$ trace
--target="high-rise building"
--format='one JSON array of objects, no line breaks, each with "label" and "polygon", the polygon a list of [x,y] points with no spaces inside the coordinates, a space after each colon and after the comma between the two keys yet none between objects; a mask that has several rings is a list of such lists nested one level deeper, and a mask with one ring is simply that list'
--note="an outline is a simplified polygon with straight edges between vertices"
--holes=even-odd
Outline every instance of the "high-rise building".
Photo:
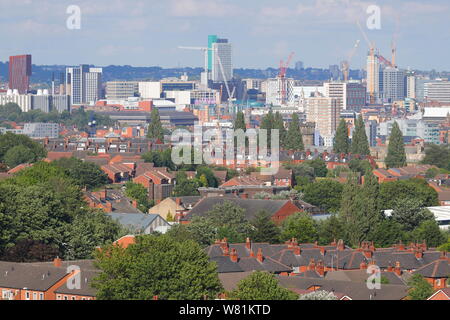
[{"label": "high-rise building", "polygon": [[26,94],[29,89],[30,78],[32,74],[32,55],[20,55],[18,56],[11,56],[9,59],[9,88],[13,90],[18,90],[19,94]]},{"label": "high-rise building", "polygon": [[347,110],[347,86],[345,82],[325,82],[324,85],[325,91],[325,95],[326,97],[335,98],[339,100],[340,108],[343,110]]},{"label": "high-rise building", "polygon": [[339,125],[341,109],[339,99],[321,96],[310,97],[306,99],[306,118],[307,122],[314,122],[316,125],[316,129],[320,134],[322,140],[327,148],[328,147],[333,146],[333,141],[338,125]]},{"label": "high-rise building", "polygon": [[415,72],[413,71],[408,71],[406,74],[406,98],[415,99],[416,99],[416,79]]},{"label": "high-rise building", "polygon": [[396,68],[388,67],[382,71],[383,82],[382,80],[382,93],[383,101],[391,103],[397,101],[403,100],[405,97],[405,72]]},{"label": "high-rise building", "polygon": [[440,81],[436,82],[432,82],[426,83],[424,85],[424,96],[427,101],[434,101],[442,103],[450,103],[450,81]]},{"label": "high-rise building", "polygon": [[266,104],[271,104],[275,106],[279,106],[283,105],[283,88],[282,81],[286,82],[285,83],[286,92],[285,101],[287,105],[293,105],[295,101],[294,94],[293,95],[294,90],[293,90],[295,82],[293,78],[286,78],[282,79],[279,77],[275,78],[267,79],[266,84],[267,85],[266,92]]},{"label": "high-rise building", "polygon": [[304,63],[301,61],[299,61],[295,63],[295,69],[296,71],[300,71],[300,70],[304,69]]},{"label": "high-rise building", "polygon": [[77,67],[66,68],[66,93],[71,96],[71,104],[75,105],[92,103],[98,100],[102,97],[102,68],[91,68],[87,65],[81,65]]},{"label": "high-rise building", "polygon": [[366,88],[363,84],[359,83],[348,82],[347,85],[346,95],[347,99],[346,106],[346,110],[349,110],[358,112],[363,108],[366,106],[367,100],[367,92]]},{"label": "high-rise building", "polygon": [[369,98],[372,99],[371,103],[376,103],[379,98],[380,86],[380,65],[377,56],[373,54],[369,54],[367,60],[367,91],[369,94]]},{"label": "high-rise building", "polygon": [[208,41],[208,48],[210,49],[208,53],[208,63],[211,74],[211,78],[213,82],[219,82],[230,81],[233,77],[232,52],[232,47],[228,40],[229,39],[221,39],[216,36],[209,36]]}]

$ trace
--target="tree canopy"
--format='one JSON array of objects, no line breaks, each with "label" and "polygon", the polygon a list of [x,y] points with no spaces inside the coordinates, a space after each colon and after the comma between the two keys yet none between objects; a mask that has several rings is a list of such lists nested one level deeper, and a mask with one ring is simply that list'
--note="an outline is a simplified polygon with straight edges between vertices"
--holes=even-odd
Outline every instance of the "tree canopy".
[{"label": "tree canopy", "polygon": [[406,166],[407,162],[406,161],[406,155],[404,143],[403,135],[401,131],[397,122],[394,122],[393,126],[389,140],[388,151],[385,161],[387,168],[397,168]]},{"label": "tree canopy", "polygon": [[100,275],[94,280],[92,286],[97,289],[96,297],[100,300],[150,300],[156,296],[161,300],[200,300],[205,298],[214,299],[223,290],[218,277],[216,262],[210,262],[208,257],[198,244],[190,240],[183,242],[179,242],[166,235],[148,235],[136,237],[136,243],[129,246],[125,249],[117,246],[110,246],[96,252],[96,265],[101,271]]}]

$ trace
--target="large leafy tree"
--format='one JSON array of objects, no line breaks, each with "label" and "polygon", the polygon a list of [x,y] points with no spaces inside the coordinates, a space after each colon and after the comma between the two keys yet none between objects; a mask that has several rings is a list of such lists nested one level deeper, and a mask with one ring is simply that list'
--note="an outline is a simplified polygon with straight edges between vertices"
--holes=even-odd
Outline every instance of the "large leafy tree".
[{"label": "large leafy tree", "polygon": [[339,211],[342,195],[343,189],[343,185],[337,181],[331,180],[321,180],[314,183],[308,184],[303,188],[303,194],[304,192],[303,200],[309,203],[322,208],[327,211],[335,213]]},{"label": "large leafy tree", "polygon": [[380,197],[381,209],[387,210],[392,209],[398,200],[404,199],[419,200],[422,207],[431,207],[439,205],[438,196],[437,192],[427,184],[426,180],[418,179],[410,179],[408,180],[404,180],[382,183],[380,186]]},{"label": "large leafy tree", "polygon": [[441,230],[438,224],[435,220],[429,219],[431,220],[426,220],[421,223],[412,233],[412,240],[419,242],[426,241],[427,245],[434,247],[438,247],[442,245],[446,242],[447,238]]},{"label": "large leafy tree", "polygon": [[260,129],[267,130],[267,147],[270,148],[271,146],[271,130],[274,129],[274,116],[272,111],[270,111],[267,115],[263,116],[262,121],[261,119]]},{"label": "large leafy tree", "polygon": [[137,237],[136,242],[125,249],[117,246],[111,246],[104,248],[96,253],[96,264],[101,271],[100,275],[93,281],[93,287],[97,289],[96,297],[100,300],[150,300],[157,295],[160,300],[200,300],[205,298],[214,299],[222,290],[214,262],[210,262],[208,257],[198,244],[190,240],[183,242],[174,241],[171,237],[165,235],[161,236],[150,236]]},{"label": "large leafy tree", "polygon": [[425,152],[425,156],[422,162],[424,164],[428,164],[437,166],[437,167],[446,169],[450,169],[450,149],[448,145],[437,145],[431,144],[426,147]]},{"label": "large leafy tree", "polygon": [[47,154],[46,150],[39,144],[28,137],[24,135],[18,135],[8,132],[5,134],[0,135],[0,162],[6,162],[7,160],[10,167],[26,162],[32,163],[44,158]]},{"label": "large leafy tree", "polygon": [[282,227],[281,239],[285,241],[293,238],[297,239],[299,243],[310,243],[316,241],[318,238],[318,233],[316,224],[309,214],[305,213],[297,213],[290,216],[283,222]]},{"label": "large leafy tree", "polygon": [[286,137],[287,133],[286,129],[284,125],[284,121],[282,115],[278,112],[276,112],[274,118],[273,125],[273,129],[279,130],[280,146],[284,148],[286,145]]},{"label": "large leafy tree", "polygon": [[314,169],[314,173],[316,177],[326,177],[328,172],[327,166],[324,160],[320,158],[317,158],[317,159],[306,161],[304,164],[313,168]]},{"label": "large leafy tree", "polygon": [[397,122],[394,122],[393,126],[389,140],[388,151],[385,161],[387,167],[390,168],[402,167],[406,166],[406,155],[404,143],[403,135],[401,131]]},{"label": "large leafy tree", "polygon": [[303,151],[305,149],[303,141],[302,133],[301,132],[299,119],[297,114],[295,112],[293,115],[287,131],[286,137],[285,148],[289,150],[299,151]]},{"label": "large leafy tree", "polygon": [[151,113],[151,123],[149,124],[147,136],[150,139],[159,139],[160,141],[164,141],[164,137],[163,130],[160,118],[159,112],[157,108],[153,108],[152,112]]},{"label": "large leafy tree", "polygon": [[143,185],[139,184],[130,181],[126,183],[125,188],[125,192],[126,196],[136,201],[138,205],[138,209],[142,211],[143,212],[148,212],[149,209],[154,205],[153,201],[149,200],[147,190]]},{"label": "large leafy tree", "polygon": [[416,273],[409,279],[408,284],[411,288],[409,291],[408,295],[408,299],[411,300],[427,300],[434,292],[432,285],[425,280],[421,275]]},{"label": "large leafy tree", "polygon": [[322,245],[328,245],[337,239],[346,239],[346,235],[345,226],[336,214],[334,214],[327,219],[322,221],[318,221],[317,226],[319,238],[319,243]]},{"label": "large leafy tree", "polygon": [[417,227],[423,222],[427,220],[434,221],[434,215],[427,209],[422,206],[420,200],[416,199],[411,199],[405,198],[403,199],[398,199],[393,208],[392,219],[397,222],[403,226],[404,230],[408,231],[412,231]]},{"label": "large leafy tree", "polygon": [[225,201],[216,205],[202,217],[195,217],[188,226],[188,229],[196,235],[198,242],[204,245],[208,245],[219,239],[226,237],[230,242],[234,243],[245,242],[246,238],[250,235],[253,228],[249,221],[246,220],[244,209],[236,205],[230,201]]},{"label": "large leafy tree", "polygon": [[254,229],[252,233],[251,232],[251,237],[252,241],[257,242],[278,243],[280,240],[280,230],[271,219],[271,216],[265,211],[261,211],[256,214],[256,216],[251,222]]},{"label": "large leafy tree", "polygon": [[358,118],[355,123],[355,128],[350,149],[352,154],[366,155],[370,155],[370,151],[369,146],[368,139],[366,134],[364,121],[361,114],[360,114]]},{"label": "large leafy tree", "polygon": [[337,153],[342,153],[346,154],[349,153],[350,147],[350,142],[348,134],[348,129],[346,121],[342,118],[336,132],[334,147],[334,152]]},{"label": "large leafy tree", "polygon": [[239,282],[237,288],[230,293],[230,298],[241,300],[297,300],[299,295],[287,289],[280,286],[274,275],[264,272],[257,271]]},{"label": "large leafy tree", "polygon": [[101,187],[108,184],[108,177],[101,169],[97,164],[90,162],[84,162],[76,158],[64,158],[53,162],[52,164],[63,169],[66,175],[74,180],[79,186],[83,188],[85,187],[90,190]]},{"label": "large leafy tree", "polygon": [[173,196],[179,197],[184,196],[195,196],[199,195],[198,189],[200,186],[198,179],[188,179],[188,178],[185,172],[181,171],[179,171],[176,176],[176,184],[173,190]]}]

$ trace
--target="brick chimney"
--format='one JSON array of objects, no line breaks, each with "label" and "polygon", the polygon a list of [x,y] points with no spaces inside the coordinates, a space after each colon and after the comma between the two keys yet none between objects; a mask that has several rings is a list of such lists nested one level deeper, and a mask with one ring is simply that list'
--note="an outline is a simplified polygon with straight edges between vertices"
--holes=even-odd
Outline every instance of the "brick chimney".
[{"label": "brick chimney", "polygon": [[308,270],[312,271],[316,269],[316,267],[315,260],[313,259],[311,259],[309,264],[308,266]]},{"label": "brick chimney", "polygon": [[444,250],[443,252],[441,252],[440,260],[447,260],[447,254]]},{"label": "brick chimney", "polygon": [[301,255],[301,249],[299,245],[295,246],[293,249],[294,255]]},{"label": "brick chimney", "polygon": [[324,276],[325,272],[325,270],[324,265],[322,260],[319,260],[316,267],[316,272],[322,277]]},{"label": "brick chimney", "polygon": [[237,263],[238,261],[238,255],[236,249],[232,249],[231,251],[230,258],[232,262]]},{"label": "brick chimney", "polygon": [[427,251],[428,249],[427,244],[425,240],[423,240],[422,247],[423,251]]},{"label": "brick chimney", "polygon": [[360,268],[362,270],[366,270],[368,267],[367,263],[364,261],[362,263],[361,261]]},{"label": "brick chimney", "polygon": [[416,250],[415,248],[414,254],[415,252],[415,257],[418,259],[422,259],[423,257],[423,249],[421,248],[417,248]]},{"label": "brick chimney", "polygon": [[343,240],[341,239],[338,241],[337,248],[339,251],[344,251],[345,249],[345,245]]},{"label": "brick chimney", "polygon": [[371,259],[373,256],[373,251],[369,249],[371,248],[366,248],[363,252],[364,256],[368,259]]},{"label": "brick chimney", "polygon": [[401,277],[402,273],[400,262],[397,261],[396,264],[394,271],[399,277],[400,275]]},{"label": "brick chimney", "polygon": [[393,268],[391,264],[389,264],[388,267],[387,271],[389,272],[393,272]]},{"label": "brick chimney", "polygon": [[320,251],[323,256],[324,256],[326,252],[325,247],[321,246],[323,247],[320,247]]},{"label": "brick chimney", "polygon": [[110,213],[111,212],[113,211],[112,203],[111,202],[107,202],[105,205],[105,208],[106,212]]},{"label": "brick chimney", "polygon": [[251,242],[250,238],[246,238],[246,249],[251,250]]},{"label": "brick chimney", "polygon": [[176,204],[179,206],[181,206],[181,198],[176,198]]},{"label": "brick chimney", "polygon": [[337,243],[335,238],[332,243],[329,245],[333,246],[337,246]]},{"label": "brick chimney", "polygon": [[107,195],[107,191],[108,190],[104,189],[100,191],[99,192],[100,199],[98,200],[102,201],[106,200]]},{"label": "brick chimney", "polygon": [[139,207],[138,206],[138,202],[135,200],[132,201],[132,206],[135,208]]},{"label": "brick chimney", "polygon": [[262,251],[261,247],[260,249],[259,247],[257,254],[257,259],[261,264],[264,260],[264,257]]},{"label": "brick chimney", "polygon": [[405,247],[403,243],[401,242],[403,241],[400,241],[397,247],[398,250],[401,251],[405,251]]},{"label": "brick chimney", "polygon": [[55,267],[62,267],[62,260],[58,257],[56,257],[53,261],[54,268]]}]

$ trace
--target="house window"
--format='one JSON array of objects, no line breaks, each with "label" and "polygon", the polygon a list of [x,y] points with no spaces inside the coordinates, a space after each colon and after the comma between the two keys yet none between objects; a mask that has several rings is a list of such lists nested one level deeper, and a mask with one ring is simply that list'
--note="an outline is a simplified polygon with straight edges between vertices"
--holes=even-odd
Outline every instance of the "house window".
[{"label": "house window", "polygon": [[68,300],[68,296],[64,296],[64,300]]},{"label": "house window", "polygon": [[441,286],[441,279],[436,279],[435,285],[437,286]]},{"label": "house window", "polygon": [[76,300],[76,298],[77,297],[73,296],[72,295],[71,300]]},{"label": "house window", "polygon": [[61,300],[61,295],[57,295],[57,300]]},{"label": "house window", "polygon": [[35,292],[33,292],[33,300],[37,300],[37,293]]},{"label": "house window", "polygon": [[40,298],[38,299],[43,300],[44,300],[44,294],[42,293],[39,294]]},{"label": "house window", "polygon": [[30,292],[27,291],[25,295],[26,299],[26,300],[30,300]]},{"label": "house window", "polygon": [[11,291],[9,290],[3,290],[2,293],[2,299],[5,300],[9,300],[11,295]]}]

